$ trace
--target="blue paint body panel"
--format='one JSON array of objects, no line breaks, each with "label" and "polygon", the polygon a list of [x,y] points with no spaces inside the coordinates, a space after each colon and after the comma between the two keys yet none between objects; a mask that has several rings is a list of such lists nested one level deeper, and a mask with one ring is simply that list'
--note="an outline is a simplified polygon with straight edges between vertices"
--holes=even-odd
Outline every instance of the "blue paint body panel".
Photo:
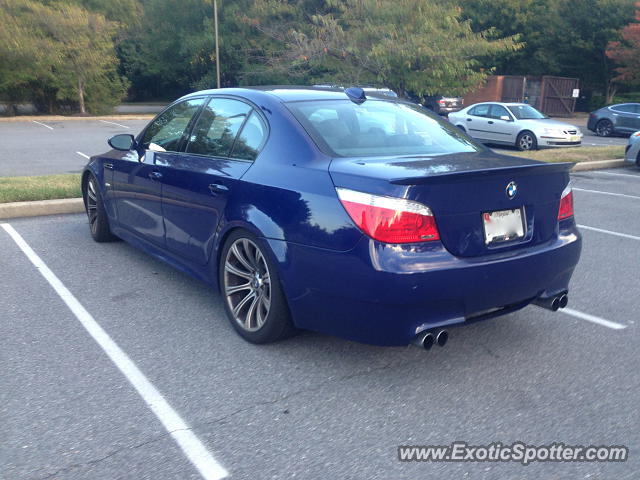
[{"label": "blue paint body panel", "polygon": [[[113,150],[91,158],[84,172],[97,177],[112,231],[125,240],[217,289],[219,253],[229,232],[240,227],[257,235],[263,248],[277,266],[294,321],[296,326],[377,345],[406,345],[423,329],[464,324],[522,308],[538,297],[565,292],[580,255],[581,239],[573,218],[557,222],[560,195],[568,183],[570,164],[554,165],[498,155],[481,146],[476,153],[444,155],[437,158],[396,157],[332,158],[316,144],[287,107],[287,102],[311,99],[345,99],[344,92],[276,88],[272,89],[227,89],[199,92],[193,96],[220,96],[239,99],[257,109],[268,128],[268,137],[255,161],[171,152],[121,152]],[[428,206],[434,214],[441,237],[439,241],[399,245],[383,244],[364,235],[344,210],[334,188],[338,187],[417,201]],[[526,226],[525,238],[496,246],[484,244],[482,212],[523,207]],[[503,191],[511,180],[518,183],[519,193],[513,201]],[[210,191],[210,184],[223,185],[222,193]]]}]

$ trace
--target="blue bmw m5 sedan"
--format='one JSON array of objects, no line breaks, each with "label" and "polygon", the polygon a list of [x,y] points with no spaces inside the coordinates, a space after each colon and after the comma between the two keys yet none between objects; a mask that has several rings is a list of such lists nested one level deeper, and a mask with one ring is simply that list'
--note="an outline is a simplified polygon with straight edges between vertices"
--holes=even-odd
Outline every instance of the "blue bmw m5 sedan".
[{"label": "blue bmw m5 sedan", "polygon": [[495,154],[422,107],[394,98],[365,93],[362,89],[333,90],[295,87],[209,89],[184,96],[165,108],[138,136],[116,135],[108,141],[113,150],[91,158],[82,174],[82,189],[92,237],[99,242],[120,238],[220,290],[230,322],[243,339],[256,343],[273,342],[304,328],[376,345],[406,345],[412,342],[425,348],[446,342],[448,328],[509,313],[533,303],[554,310],[566,306],[569,281],[580,256],[581,238],[575,223],[569,177],[570,163],[545,163]]}]

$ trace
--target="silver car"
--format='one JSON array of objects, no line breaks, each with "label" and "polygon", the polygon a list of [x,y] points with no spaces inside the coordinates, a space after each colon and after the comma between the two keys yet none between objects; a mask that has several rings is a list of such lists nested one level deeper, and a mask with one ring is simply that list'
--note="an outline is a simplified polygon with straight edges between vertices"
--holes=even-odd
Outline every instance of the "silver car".
[{"label": "silver car", "polygon": [[474,138],[484,143],[493,144],[513,145],[522,150],[533,150],[546,147],[554,147],[577,146],[581,145],[583,134],[577,126],[553,120],[529,105],[520,103],[509,103],[487,102],[472,105],[457,112],[449,114],[449,121]]},{"label": "silver car", "polygon": [[625,161],[631,162],[635,164],[640,167],[640,131],[637,131],[630,136],[625,152]]}]

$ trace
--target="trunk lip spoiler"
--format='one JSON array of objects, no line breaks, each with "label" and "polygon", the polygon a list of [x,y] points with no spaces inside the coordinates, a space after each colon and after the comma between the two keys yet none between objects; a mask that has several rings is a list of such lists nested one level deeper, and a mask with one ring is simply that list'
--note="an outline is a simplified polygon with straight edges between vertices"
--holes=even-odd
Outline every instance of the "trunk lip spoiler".
[{"label": "trunk lip spoiler", "polygon": [[389,183],[397,185],[420,185],[436,183],[442,180],[464,180],[488,174],[502,174],[506,175],[513,174],[539,174],[561,172],[568,172],[575,166],[576,162],[559,162],[555,163],[540,163],[490,168],[463,170],[432,174],[420,177],[421,176],[402,177],[390,179]]}]

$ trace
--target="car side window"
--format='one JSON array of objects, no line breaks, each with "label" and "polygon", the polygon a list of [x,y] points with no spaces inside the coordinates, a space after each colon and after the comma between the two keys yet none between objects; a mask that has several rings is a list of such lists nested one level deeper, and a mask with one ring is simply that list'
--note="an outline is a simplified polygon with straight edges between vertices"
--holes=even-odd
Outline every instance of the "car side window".
[{"label": "car side window", "polygon": [[489,109],[490,105],[486,104],[481,104],[483,105],[477,105],[476,107],[472,108],[470,112],[468,113],[474,116],[484,117],[488,117],[489,115]]},{"label": "car side window", "polygon": [[510,116],[506,108],[500,105],[494,105],[496,104],[490,106],[490,112],[489,116],[494,119],[499,119],[503,116]]},{"label": "car side window", "polygon": [[212,156],[225,157],[229,156],[237,135],[251,111],[252,107],[245,103],[237,100],[222,98],[213,98],[203,109],[190,136],[186,151],[190,153]]},{"label": "car side window", "polygon": [[234,158],[254,161],[266,137],[266,127],[259,115],[254,110],[246,122],[236,140],[230,156]]},{"label": "car side window", "polygon": [[195,115],[205,100],[204,98],[198,98],[181,102],[171,107],[158,116],[149,126],[146,130],[143,136],[142,143],[143,148],[156,151],[164,151],[175,152],[179,151],[185,131],[194,115]]},{"label": "car side window", "polygon": [[638,105],[630,104],[619,104],[621,105],[616,105],[612,107],[611,108],[616,111],[627,113],[638,113],[637,106]]}]

